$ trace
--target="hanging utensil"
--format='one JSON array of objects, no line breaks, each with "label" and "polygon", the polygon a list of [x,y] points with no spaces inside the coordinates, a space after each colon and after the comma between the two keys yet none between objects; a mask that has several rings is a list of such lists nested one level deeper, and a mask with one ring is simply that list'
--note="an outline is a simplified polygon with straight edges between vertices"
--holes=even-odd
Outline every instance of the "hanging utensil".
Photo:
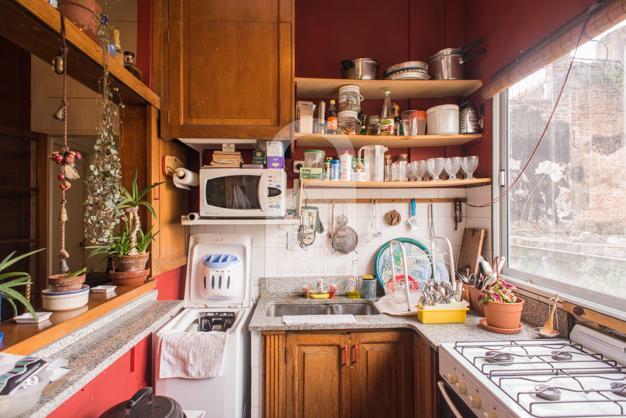
[{"label": "hanging utensil", "polygon": [[376,211],[376,205],[374,201],[373,201],[371,202],[370,203],[370,235],[372,239],[372,240],[381,236],[382,234],[379,230],[376,222],[377,218]]},{"label": "hanging utensil", "polygon": [[343,213],[337,217],[337,226],[333,234],[332,241],[332,247],[334,251],[343,254],[347,254],[355,250],[358,244],[358,235],[355,230],[348,226],[348,218],[346,214],[342,212]]},{"label": "hanging utensil", "polygon": [[328,234],[328,238],[331,239],[332,239],[333,234],[334,230],[334,211],[335,205],[334,200],[331,204],[331,209],[330,224]]},{"label": "hanging utensil", "polygon": [[384,217],[386,223],[391,226],[395,226],[399,224],[401,220],[401,216],[400,213],[395,210],[390,210],[392,211],[387,212]]},{"label": "hanging utensil", "polygon": [[409,225],[411,230],[415,231],[418,230],[419,224],[419,220],[416,216],[416,203],[415,199],[411,199],[409,206],[410,208],[409,219],[408,217],[407,222]]}]

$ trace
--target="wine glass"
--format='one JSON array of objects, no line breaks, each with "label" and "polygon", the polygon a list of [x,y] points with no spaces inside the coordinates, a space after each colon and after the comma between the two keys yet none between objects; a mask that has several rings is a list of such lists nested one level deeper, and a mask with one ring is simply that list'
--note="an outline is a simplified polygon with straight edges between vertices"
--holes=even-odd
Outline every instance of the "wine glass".
[{"label": "wine glass", "polygon": [[473,174],[476,170],[478,166],[479,160],[479,156],[466,156],[461,159],[461,168],[465,174],[467,179],[474,179]]},{"label": "wine glass", "polygon": [[412,161],[409,166],[410,173],[411,177],[412,180],[419,181],[423,180],[423,178],[426,173],[426,161],[424,160],[420,160],[416,161]]},{"label": "wine glass", "polygon": [[444,165],[445,172],[447,173],[449,180],[453,180],[457,178],[456,175],[458,172],[460,168],[461,164],[461,157],[448,157],[450,158],[445,158]]},{"label": "wine glass", "polygon": [[439,176],[442,172],[444,167],[444,158],[431,158],[426,160],[426,164],[427,170],[433,180],[440,180]]}]

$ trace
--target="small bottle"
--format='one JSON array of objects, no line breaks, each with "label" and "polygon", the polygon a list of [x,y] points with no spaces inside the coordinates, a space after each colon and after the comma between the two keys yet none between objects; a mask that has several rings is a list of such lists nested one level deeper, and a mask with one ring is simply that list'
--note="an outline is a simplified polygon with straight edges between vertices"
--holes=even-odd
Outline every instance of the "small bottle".
[{"label": "small bottle", "polygon": [[338,134],[338,124],[336,104],[335,100],[331,98],[328,112],[326,118],[326,134]]},{"label": "small bottle", "polygon": [[331,178],[331,163],[332,159],[331,157],[327,157],[325,158],[324,167],[324,180],[330,180]]},{"label": "small bottle", "polygon": [[358,115],[359,125],[359,129],[358,134],[361,135],[367,135],[368,126],[367,125],[367,117],[363,111],[360,111]]},{"label": "small bottle", "polygon": [[331,162],[331,168],[330,172],[331,174],[330,179],[333,180],[339,180],[340,162],[339,160],[333,159]]},{"label": "small bottle", "polygon": [[391,156],[388,154],[386,154],[385,157],[384,177],[385,182],[386,181],[390,181],[392,180],[391,169],[392,162],[391,161]]},{"label": "small bottle", "polygon": [[352,155],[346,150],[340,157],[340,174],[339,179],[345,181],[352,181]]},{"label": "small bottle", "polygon": [[142,78],[142,74],[140,70],[136,67],[135,62],[135,56],[134,52],[130,51],[125,51],[124,54],[124,67],[129,71],[136,77],[141,80]]},{"label": "small bottle", "polygon": [[386,88],[385,94],[380,120],[380,127],[381,135],[394,135],[394,124],[395,122],[394,117],[394,113],[391,101],[390,90]]},{"label": "small bottle", "polygon": [[404,135],[402,131],[401,119],[400,112],[400,106],[394,102],[393,106],[394,112],[394,130],[396,135],[400,136]]},{"label": "small bottle", "polygon": [[398,162],[399,166],[399,180],[402,181],[408,181],[408,154],[401,154],[400,153]]},{"label": "small bottle", "polygon": [[324,134],[326,133],[325,114],[326,116],[326,104],[324,100],[321,100],[318,105],[318,119],[317,123],[318,123],[317,133]]}]

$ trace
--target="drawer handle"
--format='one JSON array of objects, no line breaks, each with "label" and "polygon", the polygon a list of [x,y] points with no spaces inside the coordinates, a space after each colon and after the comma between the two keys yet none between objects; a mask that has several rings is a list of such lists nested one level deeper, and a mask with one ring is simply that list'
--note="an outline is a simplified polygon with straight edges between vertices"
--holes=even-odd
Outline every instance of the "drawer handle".
[{"label": "drawer handle", "polygon": [[351,367],[352,367],[358,363],[358,349],[359,351],[358,345],[353,345],[351,348]]},{"label": "drawer handle", "polygon": [[442,381],[438,381],[437,385],[446,403],[449,408],[451,413],[456,417],[454,418],[463,418],[463,417],[458,410],[447,392],[445,385]]},{"label": "drawer handle", "polygon": [[342,367],[344,367],[347,365],[348,359],[348,349],[346,345],[345,344],[342,348]]}]

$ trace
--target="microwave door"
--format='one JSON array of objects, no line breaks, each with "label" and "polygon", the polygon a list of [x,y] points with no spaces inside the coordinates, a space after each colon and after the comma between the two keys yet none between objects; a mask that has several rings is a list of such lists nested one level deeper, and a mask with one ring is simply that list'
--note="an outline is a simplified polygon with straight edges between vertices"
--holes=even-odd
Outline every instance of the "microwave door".
[{"label": "microwave door", "polygon": [[258,198],[258,191],[262,185],[261,176],[253,174],[240,174],[212,178],[207,180],[204,186],[205,192],[205,201],[206,207],[203,216],[234,217],[259,217],[263,216],[262,204]]}]

